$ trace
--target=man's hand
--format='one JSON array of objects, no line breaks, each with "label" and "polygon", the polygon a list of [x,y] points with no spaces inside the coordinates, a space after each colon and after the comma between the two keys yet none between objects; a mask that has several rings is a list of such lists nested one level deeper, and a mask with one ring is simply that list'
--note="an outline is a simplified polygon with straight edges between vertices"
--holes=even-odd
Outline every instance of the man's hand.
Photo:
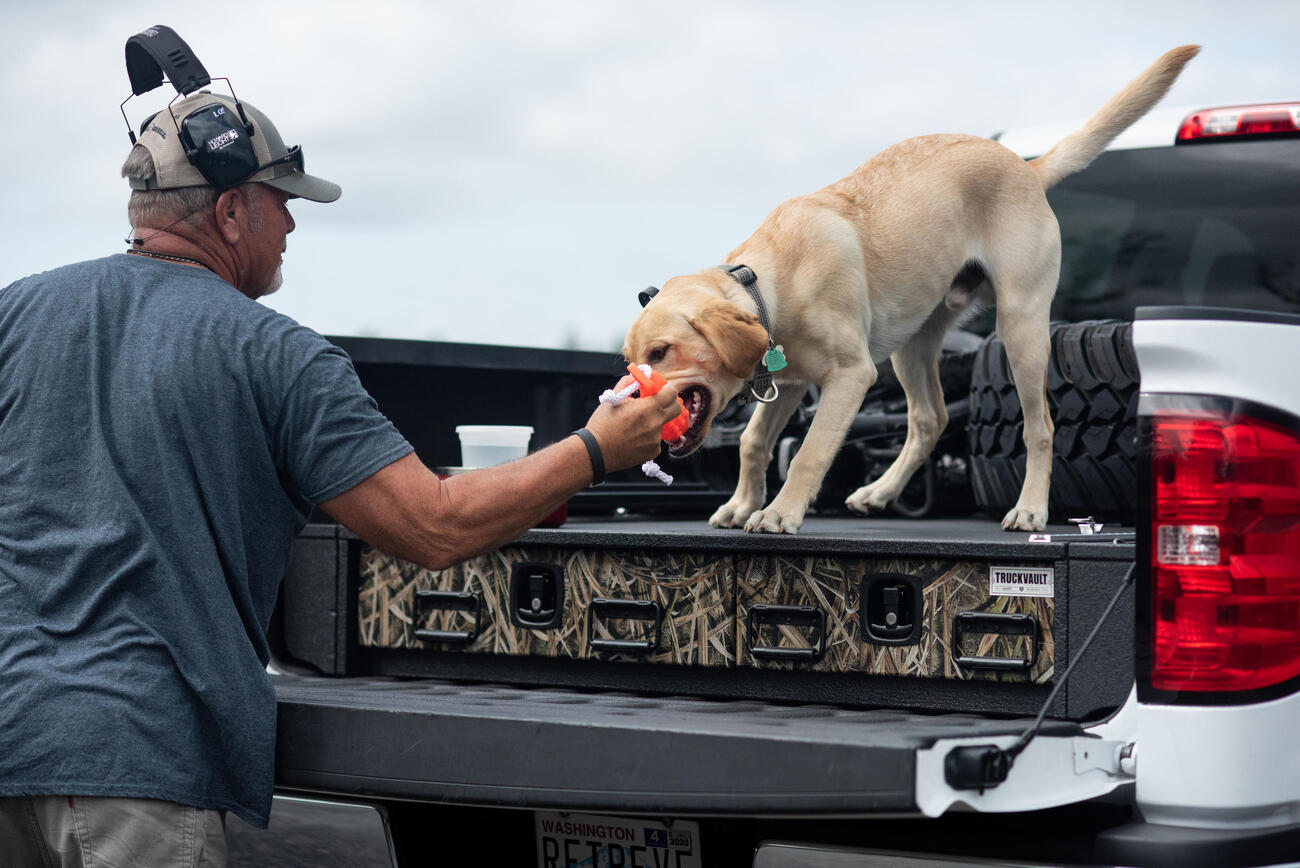
[{"label": "man's hand", "polygon": [[[664,424],[676,418],[682,411],[677,399],[678,387],[669,382],[654,395],[625,400],[616,405],[601,404],[585,426],[595,435],[602,451],[607,472],[611,472],[637,466],[658,456],[662,447],[661,430]],[[618,384],[615,391],[622,389],[634,381],[626,375]]]}]

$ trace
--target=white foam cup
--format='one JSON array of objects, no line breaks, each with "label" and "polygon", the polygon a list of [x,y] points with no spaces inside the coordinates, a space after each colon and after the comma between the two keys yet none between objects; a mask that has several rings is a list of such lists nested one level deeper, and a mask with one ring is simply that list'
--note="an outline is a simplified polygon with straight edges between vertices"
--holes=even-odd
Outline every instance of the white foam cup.
[{"label": "white foam cup", "polygon": [[463,466],[469,468],[492,466],[527,456],[529,442],[534,429],[530,426],[462,425],[455,428],[460,440]]}]

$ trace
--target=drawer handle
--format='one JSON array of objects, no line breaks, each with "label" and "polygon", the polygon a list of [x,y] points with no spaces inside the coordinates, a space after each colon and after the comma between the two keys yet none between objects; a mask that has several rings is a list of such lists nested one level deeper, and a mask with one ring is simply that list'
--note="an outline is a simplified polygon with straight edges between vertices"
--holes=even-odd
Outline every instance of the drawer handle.
[{"label": "drawer handle", "polygon": [[[751,654],[757,659],[776,660],[812,661],[821,658],[825,652],[825,612],[815,606],[791,606],[767,604],[756,604],[749,608],[747,623],[747,640]],[[810,648],[798,648],[762,645],[760,641],[761,627],[771,625],[808,627]]]},{"label": "drawer handle", "polygon": [[[957,614],[953,621],[953,648],[955,652],[954,661],[959,668],[1028,673],[1035,665],[1040,632],[1037,620],[1031,615],[1020,613],[987,613],[968,611]],[[992,634],[1028,637],[1026,658],[986,657],[960,654],[965,636]]]},{"label": "drawer handle", "polygon": [[[661,637],[662,606],[657,602],[645,600],[624,600],[608,598],[595,598],[590,602],[588,625],[588,644],[592,650],[599,651],[648,655],[657,652]],[[623,639],[597,638],[594,633],[597,621],[605,622],[615,620],[644,621],[652,624],[647,639]]]},{"label": "drawer handle", "polygon": [[478,635],[482,609],[481,597],[473,592],[450,592],[427,590],[416,590],[415,595],[415,617],[417,623],[421,622],[430,611],[457,611],[473,613],[473,621],[470,629],[462,631],[423,629],[415,629],[414,638],[424,641],[454,644],[471,644]]}]

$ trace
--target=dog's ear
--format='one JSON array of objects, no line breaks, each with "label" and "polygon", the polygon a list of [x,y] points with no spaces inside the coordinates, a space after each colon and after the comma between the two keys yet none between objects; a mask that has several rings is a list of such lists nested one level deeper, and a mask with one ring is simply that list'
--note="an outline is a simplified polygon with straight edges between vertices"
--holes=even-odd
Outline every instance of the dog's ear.
[{"label": "dog's ear", "polygon": [[689,324],[707,340],[718,353],[726,370],[734,376],[743,379],[749,375],[768,347],[768,334],[755,316],[744,311],[728,301],[716,300],[708,303],[693,317],[688,320]]}]

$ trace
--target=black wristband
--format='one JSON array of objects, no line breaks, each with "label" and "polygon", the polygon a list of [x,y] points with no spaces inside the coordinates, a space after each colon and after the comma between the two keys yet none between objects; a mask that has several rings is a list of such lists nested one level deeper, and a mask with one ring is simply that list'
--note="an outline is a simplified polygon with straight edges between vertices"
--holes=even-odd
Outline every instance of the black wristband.
[{"label": "black wristband", "polygon": [[605,481],[606,473],[603,455],[598,442],[593,433],[584,427],[572,432],[580,437],[586,447],[592,467],[593,477],[591,486],[599,485]]}]

